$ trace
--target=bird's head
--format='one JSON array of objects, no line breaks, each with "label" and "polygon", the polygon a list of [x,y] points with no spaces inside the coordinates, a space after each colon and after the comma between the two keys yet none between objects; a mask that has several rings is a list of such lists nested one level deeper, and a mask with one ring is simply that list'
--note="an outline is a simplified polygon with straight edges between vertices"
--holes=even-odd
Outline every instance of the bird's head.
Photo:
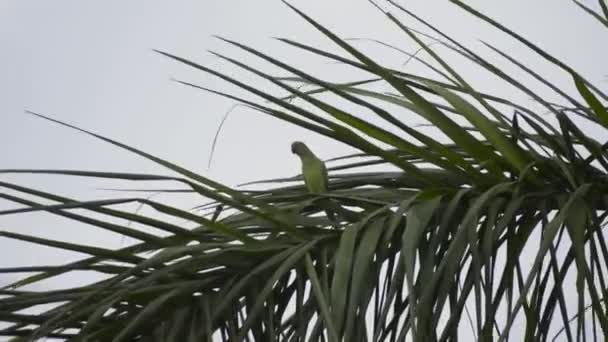
[{"label": "bird's head", "polygon": [[307,146],[303,143],[299,141],[296,141],[292,143],[291,148],[292,153],[302,156],[300,155],[303,155],[310,151],[309,150]]}]

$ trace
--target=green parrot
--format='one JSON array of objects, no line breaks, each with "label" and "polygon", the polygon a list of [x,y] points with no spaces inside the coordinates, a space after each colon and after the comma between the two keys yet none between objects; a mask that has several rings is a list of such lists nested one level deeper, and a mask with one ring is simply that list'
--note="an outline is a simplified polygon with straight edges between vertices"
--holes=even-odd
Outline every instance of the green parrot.
[{"label": "green parrot", "polygon": [[[314,155],[314,153],[302,142],[297,141],[292,143],[291,147],[292,153],[298,155],[301,161],[302,167],[302,173],[306,187],[311,194],[322,194],[328,192],[328,173],[324,162]],[[357,213],[344,208],[336,201],[330,198],[322,198],[316,201],[324,210],[331,221],[337,224],[338,217],[353,222],[360,218]]]},{"label": "green parrot", "polygon": [[320,194],[328,191],[328,173],[324,162],[315,156],[313,152],[302,142],[297,141],[292,143],[291,148],[292,153],[298,155],[301,160],[302,168],[302,173],[307,189],[314,194]]}]

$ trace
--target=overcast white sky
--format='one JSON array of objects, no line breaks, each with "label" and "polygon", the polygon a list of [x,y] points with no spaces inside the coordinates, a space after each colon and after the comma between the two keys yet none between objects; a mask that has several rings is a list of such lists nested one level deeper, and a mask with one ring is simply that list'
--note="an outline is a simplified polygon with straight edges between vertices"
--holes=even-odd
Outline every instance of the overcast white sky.
[{"label": "overcast white sky", "polygon": [[[348,149],[278,121],[244,109],[235,110],[224,125],[211,170],[206,167],[215,130],[232,102],[176,84],[169,79],[174,77],[222,90],[234,90],[217,79],[188,68],[154,53],[152,49],[164,50],[258,83],[243,72],[228,67],[206,52],[210,49],[232,55],[261,67],[258,61],[212,38],[215,33],[251,45],[328,79],[345,79],[345,70],[271,40],[275,36],[287,37],[331,49],[332,44],[278,0],[144,0],[67,1],[0,0],[0,164],[0,168],[58,168],[162,173],[166,171],[147,161],[78,133],[24,114],[24,110],[37,111],[127,143],[230,185],[257,179],[294,175],[300,166],[289,150],[289,144],[295,139],[307,141],[320,156],[328,157],[346,153]],[[605,89],[608,54],[607,32],[567,0],[476,0],[467,2],[536,42]],[[414,45],[365,0],[292,0],[293,4],[344,37],[376,38],[411,51]],[[525,60],[529,65],[570,87],[569,80],[512,41],[445,1],[409,0],[400,2],[456,37],[491,56],[476,39],[488,40]],[[41,214],[0,217],[0,229],[21,232],[91,244],[114,245],[121,243],[119,238],[79,224]],[[109,183],[62,177],[0,175],[0,180],[11,181],[78,198],[108,197],[116,194],[95,190]],[[0,267],[38,263],[56,263],[65,259],[68,254],[1,239]],[[398,65],[404,58],[390,50],[367,43],[356,43],[385,62]],[[465,73],[485,90],[507,90],[485,76]],[[0,286],[14,279],[15,275],[0,275]],[[15,207],[7,202],[0,202],[0,208]],[[417,71],[418,65],[407,65],[408,71]],[[124,183],[110,183],[114,186],[129,187]],[[596,0],[583,2],[595,7]]]}]

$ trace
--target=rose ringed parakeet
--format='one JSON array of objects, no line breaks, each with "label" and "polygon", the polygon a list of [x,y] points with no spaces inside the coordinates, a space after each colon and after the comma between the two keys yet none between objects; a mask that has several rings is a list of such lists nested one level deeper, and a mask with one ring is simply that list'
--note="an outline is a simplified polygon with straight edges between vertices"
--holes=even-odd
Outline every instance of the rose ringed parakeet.
[{"label": "rose ringed parakeet", "polygon": [[[302,142],[297,141],[291,144],[292,153],[298,155],[301,160],[302,166],[302,173],[306,187],[311,194],[322,194],[328,192],[328,173],[324,162],[315,156],[313,152]],[[323,208],[329,220],[333,222],[334,228],[339,218],[352,222],[360,219],[358,214],[342,207],[340,203],[330,198],[320,198],[314,202]]]},{"label": "rose ringed parakeet", "polygon": [[302,168],[302,173],[307,189],[314,194],[320,194],[328,191],[328,173],[324,162],[315,156],[313,152],[302,142],[297,141],[291,144],[291,152],[298,155],[301,160]]}]

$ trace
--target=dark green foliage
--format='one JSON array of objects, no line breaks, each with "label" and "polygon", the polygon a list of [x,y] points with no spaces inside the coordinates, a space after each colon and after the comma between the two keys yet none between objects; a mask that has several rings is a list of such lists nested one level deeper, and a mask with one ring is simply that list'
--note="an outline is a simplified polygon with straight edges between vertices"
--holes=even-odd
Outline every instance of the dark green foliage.
[{"label": "dark green foliage", "polygon": [[[531,88],[392,1],[396,13],[408,13],[441,38],[441,43],[530,97],[556,120],[547,120],[535,110],[497,95],[477,91],[412,30],[393,14],[385,14],[407,36],[415,40],[440,68],[443,81],[388,69],[295,8],[287,5],[351,57],[347,58],[287,39],[280,40],[288,45],[371,74],[373,78],[341,84],[321,79],[246,45],[228,40],[223,41],[290,73],[290,77],[275,77],[230,57],[215,55],[290,92],[285,98],[186,59],[162,51],[162,55],[218,77],[265,100],[255,102],[185,82],[184,84],[225,96],[271,116],[308,129],[357,149],[360,153],[328,162],[330,192],[312,195],[303,186],[301,177],[264,181],[268,190],[240,191],[123,144],[52,119],[36,115],[83,132],[158,163],[173,172],[173,176],[57,170],[0,170],[0,173],[37,173],[115,179],[131,182],[173,181],[211,202],[195,213],[164,203],[137,197],[85,202],[6,182],[0,184],[17,195],[0,194],[0,198],[24,205],[25,209],[3,211],[0,216],[41,210],[139,240],[138,244],[119,249],[81,245],[0,231],[2,237],[88,254],[88,258],[63,265],[0,269],[4,273],[28,272],[33,274],[0,290],[0,321],[10,323],[0,329],[0,335],[30,340],[49,336],[79,341],[329,341],[450,341],[465,340],[504,341],[513,336],[526,341],[569,340],[608,336],[608,253],[604,223],[608,205],[608,143],[595,140],[579,126],[582,119],[608,129],[607,95],[570,67],[512,31],[457,0],[452,2],[529,47],[546,61],[571,77],[578,94],[570,94],[492,45],[488,46],[560,96],[564,104],[553,104]],[[22,287],[82,269],[101,274],[104,279],[88,285],[52,291],[22,291]],[[385,104],[418,114],[451,141],[442,141],[398,119]],[[346,109],[319,98],[317,94],[331,94],[355,107],[373,112],[386,126],[372,124]],[[355,218],[335,223],[326,217],[324,203],[337,203],[357,214]],[[167,233],[161,237],[124,225],[89,217],[87,213],[104,214]],[[165,215],[163,219],[111,208],[134,201]],[[598,12],[575,0],[586,13],[608,27],[608,12],[602,0]],[[395,93],[382,93],[365,86],[380,82],[392,87]],[[25,315],[21,311],[43,304],[55,304],[52,308]],[[398,171],[369,172],[367,166],[386,166]],[[166,215],[188,224],[169,223]],[[301,90],[300,85],[312,86],[312,90]]]}]

